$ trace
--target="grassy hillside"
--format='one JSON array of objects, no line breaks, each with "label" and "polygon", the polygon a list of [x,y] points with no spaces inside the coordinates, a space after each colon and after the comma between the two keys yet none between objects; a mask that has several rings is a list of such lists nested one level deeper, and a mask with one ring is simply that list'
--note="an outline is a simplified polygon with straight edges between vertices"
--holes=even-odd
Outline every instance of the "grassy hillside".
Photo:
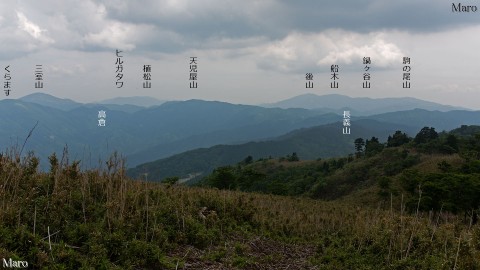
[{"label": "grassy hillside", "polygon": [[21,159],[17,150],[1,154],[0,163],[0,258],[27,261],[30,268],[43,269],[283,269],[478,269],[480,254],[480,226],[446,211],[430,212],[415,211],[410,214],[405,210],[405,202],[395,203],[388,207],[336,201],[329,202],[299,197],[288,197],[264,194],[142,182],[127,179],[121,158],[114,154],[102,169],[80,172],[78,162],[69,162],[65,155],[60,161],[54,155],[50,157],[51,169],[49,173],[37,173],[38,160],[32,155]]}]

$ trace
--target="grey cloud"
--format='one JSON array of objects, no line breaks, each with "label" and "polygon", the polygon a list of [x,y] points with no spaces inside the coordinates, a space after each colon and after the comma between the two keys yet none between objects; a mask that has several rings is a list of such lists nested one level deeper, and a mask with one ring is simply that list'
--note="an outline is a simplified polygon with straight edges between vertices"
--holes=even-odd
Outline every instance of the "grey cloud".
[{"label": "grey cloud", "polygon": [[[452,14],[451,9],[452,2],[444,0],[433,1],[425,0],[387,1],[381,0],[359,0],[337,1],[317,1],[313,0],[295,1],[279,0],[288,12],[288,17],[291,18],[288,22],[288,28],[317,32],[330,28],[340,28],[351,31],[364,32],[377,31],[383,29],[394,29],[415,32],[430,32],[443,30],[458,26],[479,24],[478,16],[475,14]],[[463,4],[471,4],[476,2],[468,1]]]},{"label": "grey cloud", "polygon": [[83,36],[91,32],[99,31],[103,24],[102,15],[94,13],[98,6],[90,1],[78,1],[68,0],[62,1],[47,0],[43,1],[33,1],[28,3],[16,1],[9,1],[0,3],[0,15],[4,18],[0,26],[1,41],[0,48],[0,58],[5,59],[10,59],[18,56],[36,52],[42,49],[49,48],[71,49],[75,50],[84,48]]},{"label": "grey cloud", "polygon": [[[278,0],[174,0],[146,0],[142,1],[126,0],[104,0],[96,1],[54,0],[36,1],[25,3],[8,0],[0,4],[0,32],[2,40],[0,59],[6,59],[27,53],[31,53],[48,46],[60,49],[91,51],[111,50],[113,48],[132,50],[139,54],[147,52],[177,53],[193,49],[219,49],[230,50],[226,55],[234,56],[256,51],[248,48],[257,47],[263,48],[270,43],[281,42],[294,33],[303,33],[307,35],[315,35],[337,29],[348,32],[368,35],[373,32],[396,30],[408,32],[433,32],[471,24],[478,24],[478,17],[471,14],[451,14],[451,3],[444,0],[434,2],[427,0],[409,0],[398,2],[375,0],[323,1],[313,0],[296,1]],[[20,12],[30,21],[38,25],[42,35],[39,39],[34,37],[18,27],[19,19],[14,16],[16,11]],[[259,65],[267,68],[270,64],[264,63]]]},{"label": "grey cloud", "polygon": [[241,38],[255,36],[266,36],[272,39],[282,38],[292,31],[305,32],[319,32],[333,28],[338,28],[349,31],[362,32],[368,32],[393,29],[414,32],[426,32],[437,31],[470,24],[479,24],[478,16],[474,14],[451,14],[451,2],[444,0],[435,1],[423,0],[390,1],[378,0],[319,1],[315,0],[293,1],[282,0],[270,1],[232,1],[218,0],[196,1],[191,0],[175,1],[137,1],[129,0],[123,1],[105,0],[104,3],[107,8],[109,17],[116,20],[157,25],[162,28],[174,31],[188,39],[202,39],[214,36]]},{"label": "grey cloud", "polygon": [[281,37],[280,33],[285,34],[280,24],[276,21],[282,10],[275,2],[270,0],[260,1],[239,1],[227,0],[221,1],[217,0],[197,1],[145,1],[140,4],[136,1],[129,0],[121,2],[124,4],[119,6],[115,5],[118,1],[107,1],[104,2],[107,8],[109,18],[116,20],[132,22],[133,23],[145,23],[155,25],[158,27],[176,32],[191,41],[215,37],[220,38],[248,38],[254,36],[266,36]]},{"label": "grey cloud", "polygon": [[377,32],[366,34],[362,34],[354,32],[341,30],[328,30],[321,33],[291,33],[284,39],[261,46],[256,47],[252,53],[260,56],[256,61],[259,68],[267,70],[274,70],[289,73],[293,72],[300,73],[316,70],[328,72],[328,67],[333,64],[338,64],[342,66],[342,70],[346,70],[358,68],[358,64],[362,62],[363,57],[371,57],[377,69],[392,69],[403,55],[402,49],[392,41],[391,33]]},{"label": "grey cloud", "polygon": [[[461,26],[479,24],[478,18],[473,14],[451,14],[451,3],[444,0],[434,2],[427,0],[410,0],[398,2],[374,0],[325,1],[311,0],[298,1],[276,0],[257,1],[211,0],[201,1],[185,0],[173,1],[169,0],[159,1],[149,0],[140,2],[132,0],[106,0],[102,2],[106,9],[107,17],[112,20],[135,24],[146,24],[154,26],[157,31],[172,34],[165,36],[156,36],[156,32],[152,31],[152,35],[138,44],[137,49],[150,50],[160,49],[166,52],[177,52],[193,48],[220,47],[227,43],[211,44],[216,40],[247,40],[260,39],[272,41],[282,40],[293,32],[318,33],[331,29],[337,29],[366,34],[373,32],[395,30],[420,33],[436,32]],[[243,46],[248,47],[255,43],[240,42]]]},{"label": "grey cloud", "polygon": [[[191,49],[220,48],[246,48],[259,44],[258,39],[265,42],[282,40],[293,32],[318,33],[331,29],[340,29],[353,32],[364,33],[394,29],[410,32],[431,32],[479,23],[477,14],[451,14],[451,3],[444,0],[435,1],[423,0],[390,1],[374,0],[324,1],[312,0],[297,1],[277,0],[175,0],[146,0],[142,1],[126,0],[77,1],[73,0],[56,0],[34,1],[27,3],[8,0],[0,4],[0,35],[10,37],[10,45],[0,45],[2,50],[1,54],[19,55],[15,52],[29,53],[40,47],[43,43],[30,38],[19,30],[16,24],[15,11],[23,12],[26,18],[44,29],[44,41],[52,41],[50,46],[62,49],[97,50],[109,50],[116,46],[139,51],[158,51],[166,53],[175,53]],[[238,44],[232,46],[232,40]],[[9,57],[0,54],[0,58]]]}]

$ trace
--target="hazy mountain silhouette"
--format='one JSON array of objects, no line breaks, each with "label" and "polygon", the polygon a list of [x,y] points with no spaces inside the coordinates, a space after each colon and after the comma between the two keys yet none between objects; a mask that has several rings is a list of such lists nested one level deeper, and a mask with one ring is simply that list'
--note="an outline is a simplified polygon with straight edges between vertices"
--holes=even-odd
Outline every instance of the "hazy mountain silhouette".
[{"label": "hazy mountain silhouette", "polygon": [[457,128],[461,125],[478,125],[480,122],[480,111],[471,111],[455,110],[446,112],[436,111],[430,111],[422,109],[415,109],[413,110],[387,113],[365,117],[360,117],[360,119],[374,119],[380,121],[412,126],[421,127],[427,126],[430,127],[435,127],[437,131],[450,130]]},{"label": "hazy mountain silhouette", "polygon": [[418,132],[418,128],[366,119],[355,121],[350,135],[342,135],[342,122],[340,122],[297,130],[271,140],[245,143],[236,145],[218,145],[208,148],[203,148],[189,151],[167,158],[143,164],[128,170],[128,174],[133,177],[141,177],[143,173],[148,173],[149,179],[161,180],[166,177],[176,176],[186,177],[190,174],[195,174],[199,177],[209,173],[216,167],[235,164],[250,156],[256,159],[268,157],[278,158],[296,152],[301,159],[312,159],[344,156],[354,152],[354,140],[359,137],[365,138],[378,137],[383,141],[397,130],[401,130],[412,134]]},{"label": "hazy mountain silhouette", "polygon": [[166,102],[152,97],[142,96],[134,96],[130,97],[118,97],[110,99],[103,100],[97,103],[103,104],[107,104],[124,105],[128,104],[129,105],[134,105],[144,107],[158,106]]},{"label": "hazy mountain silhouette", "polygon": [[[38,120],[38,125],[28,142],[25,151],[35,150],[41,159],[41,164],[46,166],[47,156],[54,152],[61,153],[64,146],[67,145],[72,159],[81,159],[86,156],[90,157],[88,161],[82,160],[84,165],[96,164],[99,158],[105,159],[112,151],[117,150],[125,155],[135,154],[140,163],[156,159],[158,155],[171,155],[184,151],[204,146],[209,146],[220,143],[228,143],[273,137],[300,127],[311,126],[330,121],[336,121],[336,116],[332,114],[325,116],[326,121],[319,118],[319,113],[301,109],[268,109],[256,106],[236,105],[220,102],[211,102],[195,100],[180,102],[169,102],[162,105],[129,112],[113,110],[106,105],[98,104],[88,104],[66,111],[52,107],[52,102],[45,106],[20,100],[0,100],[0,144],[3,149],[17,143],[22,144],[29,131]],[[98,127],[98,110],[105,110],[107,115],[105,127]],[[116,105],[120,106],[134,106],[132,105]],[[149,149],[158,150],[153,152]]]},{"label": "hazy mountain silhouette", "polygon": [[[20,98],[17,100],[33,103],[52,108],[59,109],[65,111],[69,111],[73,109],[78,108],[83,106],[93,108],[99,106],[103,106],[110,110],[122,111],[132,113],[146,108],[145,104],[152,104],[159,105],[163,103],[157,99],[146,97],[118,98],[113,99],[109,100],[105,100],[105,103],[101,102],[95,103],[81,103],[68,99],[62,99],[48,94],[42,93],[34,93]],[[137,104],[143,104],[141,105],[135,105]]]},{"label": "hazy mountain silhouette", "polygon": [[47,94],[38,92],[36,93],[30,94],[23,97],[19,98],[19,100],[23,101],[37,104],[62,110],[66,111],[82,106],[82,104],[69,99],[66,99],[58,98],[54,96]]},{"label": "hazy mountain silhouette", "polygon": [[319,96],[314,94],[304,94],[274,103],[266,104],[262,105],[265,107],[293,108],[316,109],[321,109],[325,111],[335,111],[339,109],[352,111],[352,114],[357,115],[370,115],[390,112],[410,110],[418,108],[432,111],[435,110],[441,111],[462,110],[467,110],[469,109],[453,106],[440,104],[409,97],[395,98],[369,98],[365,97],[355,98],[337,94],[332,94]]},{"label": "hazy mountain silhouette", "polygon": [[[172,102],[167,102],[161,105],[147,108],[131,105],[81,104],[70,100],[60,99],[44,94],[35,94],[16,100],[0,100],[0,146],[4,149],[17,143],[21,145],[31,128],[38,122],[38,126],[28,141],[24,151],[33,150],[38,153],[44,168],[48,165],[48,156],[53,152],[61,153],[64,146],[68,145],[71,159],[82,159],[82,165],[89,167],[98,163],[99,158],[104,159],[115,150],[127,156],[128,165],[133,166],[201,147],[209,147],[220,144],[236,144],[264,140],[277,137],[297,129],[319,126],[335,122],[341,121],[343,110],[333,113],[325,113],[319,110],[269,108],[247,105],[236,105],[223,102],[195,100]],[[433,126],[438,130],[455,128],[463,124],[479,124],[480,112],[467,111],[433,112],[422,110],[406,111],[376,115],[364,118],[391,123],[399,127],[406,126],[419,129],[425,126]],[[98,110],[105,110],[107,114],[106,127],[98,127]],[[361,118],[352,115],[352,130]]]}]

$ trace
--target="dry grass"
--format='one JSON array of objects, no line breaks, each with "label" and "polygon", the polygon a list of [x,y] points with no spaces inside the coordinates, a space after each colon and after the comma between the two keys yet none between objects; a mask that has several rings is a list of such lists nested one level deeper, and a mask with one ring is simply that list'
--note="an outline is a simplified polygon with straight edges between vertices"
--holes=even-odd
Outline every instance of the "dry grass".
[{"label": "dry grass", "polygon": [[[179,185],[166,185],[126,179],[122,158],[116,154],[99,170],[80,172],[77,163],[69,163],[65,157],[49,174],[37,173],[33,155],[20,160],[16,152],[0,157],[0,236],[5,241],[0,243],[0,252],[9,256],[17,256],[28,260],[37,267],[53,268],[59,265],[66,267],[86,266],[98,268],[90,259],[104,261],[107,268],[117,269],[129,266],[152,269],[159,265],[166,269],[174,269],[181,265],[187,269],[195,269],[194,265],[232,268],[265,269],[269,266],[296,269],[299,263],[303,269],[339,269],[374,266],[378,269],[412,269],[421,264],[424,269],[473,269],[480,267],[480,229],[478,225],[471,227],[456,216],[446,213],[419,213],[415,215],[405,214],[404,205],[396,203],[391,210],[361,205],[354,202],[327,202],[303,198],[297,198],[200,188],[191,188]],[[47,245],[48,228],[52,232],[58,232],[52,239],[53,249]],[[283,251],[290,256],[280,260],[274,258]],[[189,256],[184,255],[190,246],[197,250]],[[18,237],[23,237],[25,243],[17,243]],[[227,243],[238,248],[223,248]]]},{"label": "dry grass", "polygon": [[445,161],[451,165],[453,166],[451,167],[457,168],[461,166],[461,165],[465,163],[464,159],[459,156],[458,154],[444,155],[436,154],[432,154],[434,155],[421,155],[420,163],[412,167],[414,169],[418,169],[424,172],[429,173],[434,173],[441,172],[441,171],[438,167],[438,163]]}]

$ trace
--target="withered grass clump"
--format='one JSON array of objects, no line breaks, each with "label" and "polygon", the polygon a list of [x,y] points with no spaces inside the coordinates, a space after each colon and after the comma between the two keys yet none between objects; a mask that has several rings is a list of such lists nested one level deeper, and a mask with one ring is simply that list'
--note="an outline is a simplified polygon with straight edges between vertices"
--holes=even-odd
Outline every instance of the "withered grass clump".
[{"label": "withered grass clump", "polygon": [[[125,175],[124,159],[115,153],[100,169],[81,171],[79,161],[69,162],[66,149],[60,160],[53,154],[49,159],[51,170],[47,173],[37,172],[39,161],[31,152],[22,158],[15,148],[2,154],[0,158],[0,257],[27,261],[32,268],[61,269],[95,268],[101,269],[195,269],[193,265],[219,265],[219,269],[265,269],[278,267],[280,261],[294,269],[480,269],[480,229],[478,225],[468,224],[460,217],[444,212],[407,214],[403,205],[392,205],[393,209],[384,210],[379,208],[335,201],[327,202],[303,198],[297,198],[203,188],[194,188],[173,184],[162,184],[129,179]],[[284,254],[290,250],[300,250],[289,245],[310,251],[304,260],[298,260],[298,255]],[[280,243],[276,251],[272,241]],[[197,253],[189,250],[205,251],[201,256]],[[263,251],[259,246],[269,247],[269,251]]]}]

